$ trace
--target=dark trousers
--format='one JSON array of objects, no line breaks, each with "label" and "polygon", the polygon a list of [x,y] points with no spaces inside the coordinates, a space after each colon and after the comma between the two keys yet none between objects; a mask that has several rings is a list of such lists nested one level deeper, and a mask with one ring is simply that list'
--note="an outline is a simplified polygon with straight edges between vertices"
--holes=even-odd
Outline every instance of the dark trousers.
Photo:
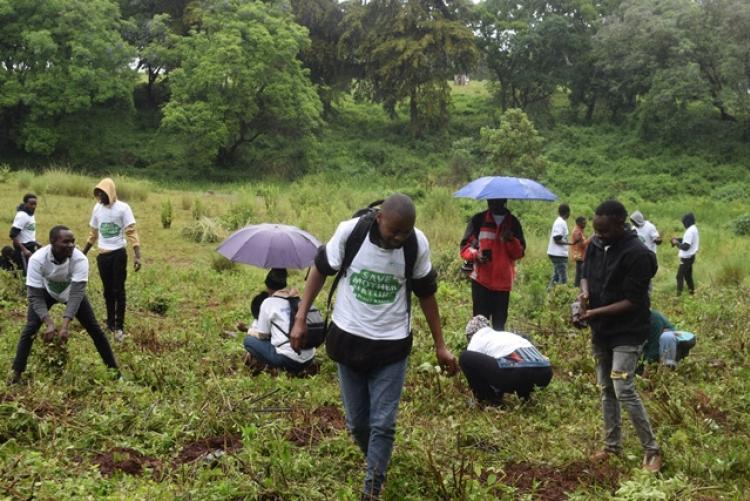
[{"label": "dark trousers", "polygon": [[682,293],[684,283],[686,282],[688,287],[689,293],[692,294],[695,288],[693,279],[692,270],[695,259],[695,255],[688,258],[681,258],[676,278],[677,282],[677,292],[678,294]]},{"label": "dark trousers", "polygon": [[[76,318],[87,331],[103,361],[108,367],[116,369],[117,365],[115,358],[104,332],[99,325],[96,319],[92,308],[86,296],[84,296],[77,313]],[[13,364],[13,369],[22,373],[26,368],[27,362],[34,339],[43,322],[29,305],[27,313],[27,322],[23,329],[17,347],[16,354]],[[45,298],[48,309],[58,302],[45,291]]]},{"label": "dark trousers", "polygon": [[529,397],[535,386],[546,387],[552,379],[552,367],[499,367],[497,359],[482,353],[464,350],[459,357],[460,366],[474,394],[478,400],[494,404],[502,403],[503,394],[515,392],[518,396],[525,399]]},{"label": "dark trousers", "polygon": [[472,289],[473,315],[483,315],[492,322],[493,329],[504,331],[508,313],[510,291],[493,291],[472,280],[471,284]]},{"label": "dark trousers", "polygon": [[580,282],[582,278],[583,262],[582,260],[576,260],[575,263],[575,274],[574,285],[577,289],[580,285]]},{"label": "dark trousers", "polygon": [[[27,258],[22,254],[21,247],[14,244],[14,249],[15,251],[14,256],[18,269],[22,270],[23,276],[26,276],[28,263],[27,262]],[[23,243],[24,247],[29,250],[32,254],[41,247],[37,242],[33,241]]]},{"label": "dark trousers", "polygon": [[98,254],[97,259],[98,270],[103,284],[103,293],[106,305],[107,315],[106,323],[109,330],[122,330],[124,327],[124,321],[126,302],[125,282],[127,277],[127,255],[125,247],[111,252],[103,253]]}]

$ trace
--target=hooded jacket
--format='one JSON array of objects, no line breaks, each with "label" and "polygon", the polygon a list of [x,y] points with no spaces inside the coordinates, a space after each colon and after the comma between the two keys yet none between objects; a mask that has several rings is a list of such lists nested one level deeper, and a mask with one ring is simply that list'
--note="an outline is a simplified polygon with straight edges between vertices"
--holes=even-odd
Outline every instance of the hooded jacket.
[{"label": "hooded jacket", "polygon": [[634,304],[633,309],[622,314],[598,317],[589,320],[592,330],[592,340],[595,345],[609,349],[625,345],[639,345],[645,342],[648,337],[650,329],[650,301],[648,293],[649,282],[655,274],[658,268],[655,255],[645,247],[635,232],[629,231],[618,241],[606,247],[597,236],[592,237],[585,256],[583,268],[583,277],[587,280],[589,291],[589,308],[595,308],[612,304],[627,299]]},{"label": "hooded jacket", "polygon": [[[95,186],[95,190],[98,189],[106,193],[109,203],[105,206],[111,208],[118,202],[117,197],[116,186],[114,182],[111,178],[104,178]],[[124,233],[128,241],[132,247],[139,247],[140,245],[139,238],[134,224],[131,224],[124,229]],[[94,245],[98,238],[98,229],[91,227],[87,241],[87,244]],[[100,253],[108,251],[99,249]]]},{"label": "hooded jacket", "polygon": [[[491,212],[488,210],[474,215],[470,221],[460,245],[460,254],[463,259],[474,263],[470,278],[490,290],[497,291],[511,291],[515,277],[515,261],[523,257],[525,250],[525,240],[520,222],[508,211],[500,225],[496,224]],[[490,249],[491,255],[490,261],[484,263],[478,262],[482,251]],[[501,235],[506,229],[510,230],[513,236],[507,243],[502,240]]]}]

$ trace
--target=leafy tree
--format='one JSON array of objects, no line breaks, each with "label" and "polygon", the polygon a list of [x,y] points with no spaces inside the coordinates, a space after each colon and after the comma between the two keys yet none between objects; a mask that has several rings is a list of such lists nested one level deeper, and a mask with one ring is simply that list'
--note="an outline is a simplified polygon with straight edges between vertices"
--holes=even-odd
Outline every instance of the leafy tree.
[{"label": "leafy tree", "polygon": [[514,175],[538,179],[546,172],[546,162],[542,156],[543,144],[543,139],[525,113],[521,109],[514,108],[506,110],[501,116],[499,128],[483,127],[480,131],[480,144],[483,152],[492,165],[494,173],[500,172],[505,175]]},{"label": "leafy tree", "polygon": [[277,7],[258,1],[227,0],[208,7],[202,15],[201,22],[180,44],[182,65],[173,71],[170,78],[171,100],[164,108],[162,127],[182,133],[189,139],[190,158],[197,162],[217,161],[222,165],[228,165],[235,161],[238,148],[251,144],[261,135],[299,137],[310,133],[319,121],[321,105],[314,88],[296,55],[309,44],[305,29],[296,24],[288,13]]},{"label": "leafy tree", "polygon": [[412,132],[417,135],[427,128],[443,125],[447,119],[450,96],[448,81],[456,73],[466,72],[476,64],[478,54],[472,33],[463,20],[467,10],[461,0],[374,0],[361,8],[353,10],[361,16],[350,25],[343,41],[355,49],[358,60],[364,65],[364,78],[359,87],[360,93],[383,105],[386,111],[395,117],[398,103],[408,102]]},{"label": "leafy tree", "polygon": [[51,0],[40,2],[29,0],[0,0],[0,140],[31,153],[49,155],[56,151],[62,130],[61,119],[79,116],[82,121],[85,112],[95,106],[117,101],[132,103],[133,73],[128,66],[134,51],[120,36],[120,16],[117,4],[109,0]]},{"label": "leafy tree", "polygon": [[323,106],[325,116],[330,115],[333,110],[333,104],[341,94],[350,90],[353,78],[362,76],[362,70],[351,52],[339,46],[346,27],[345,22],[346,6],[334,0],[290,0],[296,22],[308,29],[311,42],[302,52],[300,56],[303,63],[310,71],[310,78],[316,86]]}]

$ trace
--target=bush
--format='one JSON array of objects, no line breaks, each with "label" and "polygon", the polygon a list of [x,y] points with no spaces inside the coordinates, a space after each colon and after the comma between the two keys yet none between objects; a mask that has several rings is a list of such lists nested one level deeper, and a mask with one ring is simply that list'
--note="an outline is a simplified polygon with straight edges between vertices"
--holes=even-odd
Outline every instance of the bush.
[{"label": "bush", "polygon": [[0,183],[5,183],[9,181],[12,175],[11,172],[10,167],[6,164],[2,163],[4,164],[0,164]]},{"label": "bush", "polygon": [[186,210],[186,211],[191,209],[193,204],[193,200],[191,196],[187,195],[183,195],[181,199],[181,206],[182,210]]},{"label": "bush", "polygon": [[743,283],[746,273],[745,267],[744,267],[742,262],[729,260],[721,263],[716,280],[720,286],[739,286]]},{"label": "bush", "polygon": [[251,202],[245,200],[231,205],[227,213],[222,219],[224,226],[230,231],[234,231],[245,226],[250,223],[254,215],[254,208]]},{"label": "bush", "polygon": [[168,198],[162,205],[160,217],[161,217],[161,224],[164,229],[169,229],[171,226],[173,213],[172,208],[171,202]]},{"label": "bush", "polygon": [[235,263],[222,255],[218,253],[212,256],[211,267],[215,272],[221,273],[227,271],[236,271],[237,268]]},{"label": "bush", "polygon": [[193,205],[192,210],[192,215],[193,219],[198,220],[205,217],[209,217],[209,211],[202,203],[199,199],[196,199]]},{"label": "bush", "polygon": [[736,235],[743,236],[750,235],[750,214],[745,214],[735,219],[733,223],[733,230]]},{"label": "bush", "polygon": [[190,241],[198,243],[216,243],[222,239],[223,233],[221,226],[216,220],[203,216],[198,220],[182,229],[182,233],[183,237]]},{"label": "bush", "polygon": [[745,197],[749,187],[742,183],[730,183],[715,190],[713,194],[714,198],[723,201],[729,202],[742,199]]}]

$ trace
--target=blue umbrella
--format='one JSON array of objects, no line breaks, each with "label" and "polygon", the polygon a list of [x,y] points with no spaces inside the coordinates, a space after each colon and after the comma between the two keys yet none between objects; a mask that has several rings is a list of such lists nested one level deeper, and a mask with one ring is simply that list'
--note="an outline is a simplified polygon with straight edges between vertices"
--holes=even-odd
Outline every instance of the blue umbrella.
[{"label": "blue umbrella", "polygon": [[293,268],[302,269],[307,267],[313,262],[318,248],[321,244],[314,236],[294,226],[279,224],[267,224],[249,225],[237,231],[228,237],[217,249],[219,253],[232,261],[252,265],[263,268]]},{"label": "blue umbrella", "polygon": [[469,198],[480,200],[495,199],[536,200],[549,201],[553,201],[559,198],[544,186],[536,181],[530,179],[514,177],[494,176],[487,176],[475,180],[469,183],[454,193],[454,197]]}]

